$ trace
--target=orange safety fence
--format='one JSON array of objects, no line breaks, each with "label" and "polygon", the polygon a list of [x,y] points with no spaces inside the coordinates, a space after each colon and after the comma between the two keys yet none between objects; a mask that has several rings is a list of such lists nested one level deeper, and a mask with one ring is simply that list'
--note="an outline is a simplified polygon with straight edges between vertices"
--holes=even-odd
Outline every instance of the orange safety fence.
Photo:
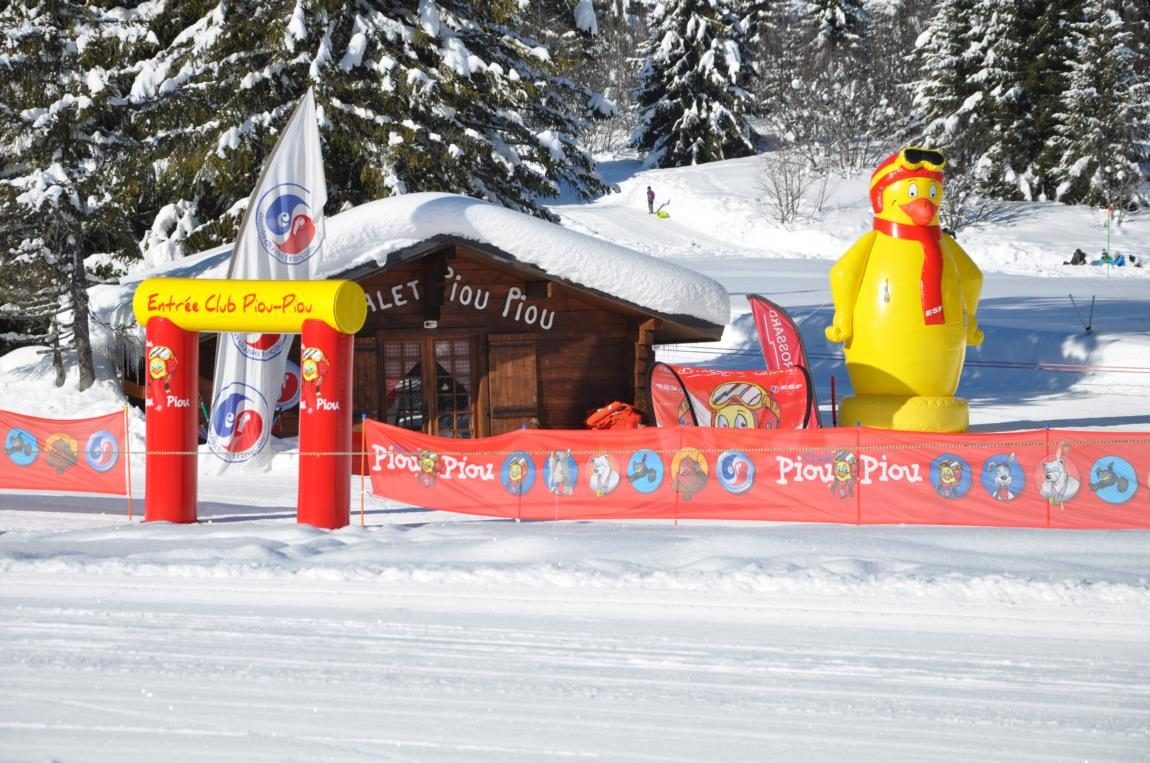
[{"label": "orange safety fence", "polygon": [[691,427],[666,427],[608,431],[526,429],[480,440],[446,440],[368,420],[364,420],[367,470],[374,494],[413,505],[468,514],[530,520],[619,519],[707,519],[884,524],[960,525],[1050,528],[1150,528],[1150,434],[1044,430],[991,434],[941,434],[854,428],[771,431]]},{"label": "orange safety fence", "polygon": [[129,495],[129,484],[126,416],[123,411],[89,418],[65,420],[40,418],[0,410],[0,425],[4,438],[5,455],[0,460],[0,489],[59,491]]}]

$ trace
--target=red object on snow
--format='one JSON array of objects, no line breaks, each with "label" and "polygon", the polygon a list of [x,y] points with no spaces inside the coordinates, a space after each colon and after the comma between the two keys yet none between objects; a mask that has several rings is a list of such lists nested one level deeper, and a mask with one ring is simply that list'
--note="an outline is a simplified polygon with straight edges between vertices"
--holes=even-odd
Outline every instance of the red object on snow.
[{"label": "red object on snow", "polygon": [[587,417],[585,423],[589,428],[597,430],[624,429],[637,429],[641,423],[641,416],[630,404],[615,401],[598,409]]}]

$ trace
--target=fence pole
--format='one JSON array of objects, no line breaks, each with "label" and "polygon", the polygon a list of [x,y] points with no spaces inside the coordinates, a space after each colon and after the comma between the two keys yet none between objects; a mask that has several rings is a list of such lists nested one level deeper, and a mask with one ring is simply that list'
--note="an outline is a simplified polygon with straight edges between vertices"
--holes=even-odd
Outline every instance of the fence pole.
[{"label": "fence pole", "polygon": [[[862,481],[861,478],[856,481],[856,525],[862,525],[862,503],[861,499],[862,487]],[[856,463],[861,473],[862,466],[861,461],[861,424],[856,422],[855,432],[856,430]]]},{"label": "fence pole", "polygon": [[[1045,429],[1045,447],[1044,460],[1050,458],[1050,429],[1048,425]],[[1046,521],[1045,525],[1048,530],[1051,526],[1051,502],[1049,498],[1046,499]]]},{"label": "fence pole", "polygon": [[832,424],[833,427],[837,427],[837,407],[836,384],[836,377],[832,374],[830,379],[831,389],[831,402]]},{"label": "fence pole", "polygon": [[122,409],[124,420],[124,426],[125,438],[124,449],[127,496],[128,514],[128,520],[133,520],[133,502],[132,493],[131,470],[130,434],[129,425],[129,408],[126,404]]},{"label": "fence pole", "polygon": [[361,528],[365,526],[366,478],[367,480],[366,469],[367,437],[366,434],[366,414],[361,414],[361,466],[360,470],[361,482]]}]

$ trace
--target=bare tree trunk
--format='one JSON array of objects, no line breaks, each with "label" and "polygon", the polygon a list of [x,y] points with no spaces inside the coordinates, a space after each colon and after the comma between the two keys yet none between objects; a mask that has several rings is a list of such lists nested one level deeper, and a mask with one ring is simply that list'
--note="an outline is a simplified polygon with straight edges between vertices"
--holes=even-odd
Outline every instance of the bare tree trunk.
[{"label": "bare tree trunk", "polygon": [[55,373],[55,378],[54,383],[57,388],[62,387],[66,380],[66,370],[64,366],[60,343],[60,335],[58,321],[53,317],[48,339],[51,350],[53,366]]},{"label": "bare tree trunk", "polygon": [[89,315],[89,304],[87,290],[87,281],[81,245],[77,241],[73,251],[73,258],[70,288],[73,311],[73,332],[79,370],[78,390],[84,391],[93,385],[95,379],[93,355],[90,336]]}]

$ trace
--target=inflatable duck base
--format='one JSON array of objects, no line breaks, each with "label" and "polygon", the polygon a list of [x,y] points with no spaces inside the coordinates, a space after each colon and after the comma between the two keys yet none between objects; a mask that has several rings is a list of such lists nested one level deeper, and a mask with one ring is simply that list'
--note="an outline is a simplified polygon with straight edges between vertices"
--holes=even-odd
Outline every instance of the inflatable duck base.
[{"label": "inflatable duck base", "polygon": [[838,419],[845,426],[861,425],[868,427],[899,430],[950,433],[965,432],[969,425],[969,408],[966,399],[946,396],[928,396],[861,395],[845,397],[841,402]]}]

